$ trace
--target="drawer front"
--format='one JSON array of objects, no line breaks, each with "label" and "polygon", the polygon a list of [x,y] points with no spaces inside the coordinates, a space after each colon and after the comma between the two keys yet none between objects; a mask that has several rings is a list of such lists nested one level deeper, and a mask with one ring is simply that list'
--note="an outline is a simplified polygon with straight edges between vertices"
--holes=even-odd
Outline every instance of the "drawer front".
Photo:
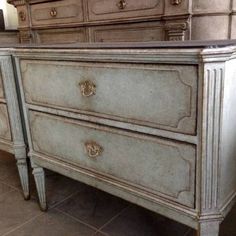
[{"label": "drawer front", "polygon": [[162,0],[144,0],[146,1],[140,0],[89,0],[91,1],[87,1],[88,7],[89,19],[90,21],[99,20],[103,20],[122,19],[146,17],[157,16],[163,14],[164,10],[164,1]]},{"label": "drawer front", "polygon": [[91,28],[91,37],[92,41],[97,42],[140,42],[145,41],[143,42],[154,41],[163,41],[165,38],[165,32],[162,25],[161,26],[159,22],[155,23],[143,23],[135,24],[110,26],[94,27]]},{"label": "drawer front", "polygon": [[84,113],[126,122],[185,133],[194,134],[196,123],[196,104],[197,82],[197,69],[195,66],[153,65],[143,65],[121,64],[61,62],[41,61],[33,61],[23,60],[21,62],[23,86],[25,91],[25,96],[28,103],[54,107],[69,110],[78,111]]},{"label": "drawer front", "polygon": [[110,129],[106,127],[98,126],[85,122],[81,122],[33,111],[30,111],[30,125],[32,138],[33,148],[35,152],[46,154],[48,156],[53,157],[78,166],[91,171],[100,173],[108,178],[115,179],[122,183],[147,192],[148,193],[162,196],[180,203],[189,207],[194,206],[195,152],[195,147],[191,145],[159,139],[118,130]]},{"label": "drawer front", "polygon": [[62,1],[56,1],[40,4],[35,4],[30,6],[32,22],[32,26],[51,25],[64,24],[69,23],[82,22],[84,18],[83,16],[82,1],[83,0],[66,0]]},{"label": "drawer front", "polygon": [[36,34],[36,43],[45,44],[58,44],[63,43],[61,44],[69,43],[86,42],[86,34],[85,29],[71,28],[73,29],[61,29],[41,30],[37,30],[35,34]]},{"label": "drawer front", "polygon": [[0,139],[4,139],[10,141],[11,141],[11,131],[9,119],[8,112],[7,108],[5,104],[0,104]]}]

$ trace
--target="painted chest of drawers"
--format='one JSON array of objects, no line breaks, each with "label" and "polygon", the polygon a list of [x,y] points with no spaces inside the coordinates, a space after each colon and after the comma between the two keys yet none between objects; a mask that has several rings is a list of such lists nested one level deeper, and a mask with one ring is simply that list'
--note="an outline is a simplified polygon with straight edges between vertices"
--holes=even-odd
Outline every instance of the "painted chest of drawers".
[{"label": "painted chest of drawers", "polygon": [[18,169],[24,197],[25,199],[29,199],[29,187],[28,172],[26,152],[26,147],[24,138],[23,133],[22,123],[17,95],[17,91],[14,72],[12,61],[11,53],[5,49],[1,49],[0,52],[0,150],[2,150],[11,153],[15,156]]},{"label": "painted chest of drawers", "polygon": [[37,43],[46,44],[86,42],[133,42],[152,41],[175,40],[199,40],[232,39],[236,37],[235,28],[235,0],[213,0],[211,1],[199,0],[97,0],[7,0],[16,7],[18,12],[20,36],[21,42],[26,43],[30,42]]},{"label": "painted chest of drawers", "polygon": [[101,49],[101,44],[98,48],[56,49],[17,49],[14,54],[29,144],[30,155],[42,210],[47,209],[43,168],[47,168],[88,184],[135,203],[196,229],[200,236],[217,236],[220,223],[235,202],[236,188],[236,161],[235,154],[236,126],[234,105],[236,101],[235,88],[236,48],[206,49],[197,48],[171,49],[145,48],[145,44],[137,48],[119,48]]}]

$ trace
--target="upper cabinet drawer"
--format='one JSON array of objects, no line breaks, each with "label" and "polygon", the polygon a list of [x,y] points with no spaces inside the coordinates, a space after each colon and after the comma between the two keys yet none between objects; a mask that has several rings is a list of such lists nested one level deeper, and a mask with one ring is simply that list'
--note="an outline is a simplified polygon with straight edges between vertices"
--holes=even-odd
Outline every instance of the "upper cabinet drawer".
[{"label": "upper cabinet drawer", "polygon": [[62,24],[67,23],[71,23],[82,22],[84,18],[83,16],[82,1],[83,0],[65,0],[63,1],[55,1],[47,3],[31,5],[31,9],[32,25],[34,26]]},{"label": "upper cabinet drawer", "polygon": [[164,7],[163,0],[144,0],[146,1],[140,0],[91,0],[86,2],[88,2],[89,19],[90,21],[99,20],[107,20],[127,18],[143,17],[148,16],[146,17],[161,15],[164,11]]},{"label": "upper cabinet drawer", "polygon": [[191,134],[195,134],[196,118],[197,71],[197,66],[171,65],[142,65],[111,63],[84,63],[70,62],[34,61],[22,60],[21,63],[23,86],[27,103],[36,104],[63,109],[125,122]]}]

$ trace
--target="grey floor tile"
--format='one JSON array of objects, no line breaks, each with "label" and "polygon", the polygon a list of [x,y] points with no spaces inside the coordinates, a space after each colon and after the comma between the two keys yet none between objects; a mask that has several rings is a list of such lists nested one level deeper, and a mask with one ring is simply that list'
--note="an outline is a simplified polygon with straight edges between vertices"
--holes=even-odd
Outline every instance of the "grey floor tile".
[{"label": "grey floor tile", "polygon": [[0,150],[0,161],[1,165],[2,163],[7,166],[11,166],[16,164],[16,161],[14,156],[10,153],[5,152]]},{"label": "grey floor tile", "polygon": [[103,228],[102,231],[112,236],[145,236],[182,236],[190,229],[183,225],[174,222],[144,209],[133,205],[128,208],[120,215]]},{"label": "grey floor tile", "polygon": [[16,161],[13,155],[2,151],[0,151],[0,181],[1,181],[16,188],[21,189],[21,186],[18,171],[16,164]]},{"label": "grey floor tile", "polygon": [[15,177],[17,176],[18,178],[18,171],[16,165],[8,166],[7,167],[4,163],[0,163],[0,180],[6,180],[6,181],[10,179],[14,179],[15,182]]},{"label": "grey floor tile", "polygon": [[88,186],[82,190],[77,194],[71,198],[66,201],[57,208],[67,213],[78,219],[87,223],[97,228],[101,227],[104,224],[126,207],[128,203],[120,199]]},{"label": "grey floor tile", "polygon": [[[47,213],[42,214],[35,199],[36,193],[33,177],[30,170],[31,191],[33,196],[31,200],[26,202],[19,191],[15,191],[14,188],[21,190],[20,182],[14,156],[5,152],[0,151],[0,235],[10,231],[10,236],[25,236],[29,235],[38,236],[43,236],[47,235],[54,236],[85,236],[89,235],[94,236],[173,236],[194,236],[194,231],[190,230],[187,235],[185,233],[188,228],[182,225],[153,213],[142,208],[132,205],[129,208],[125,209],[129,203],[98,190],[50,171],[46,171],[46,180],[47,196],[50,207],[56,206],[59,210],[51,210]],[[220,236],[236,236],[236,224],[234,223],[236,218],[236,205],[221,225]],[[101,231],[97,233],[88,227],[72,218],[58,211],[62,211],[86,223],[98,228],[111,220]],[[120,215],[111,221],[113,216],[117,215],[120,211]]]},{"label": "grey floor tile", "polygon": [[25,201],[23,197],[19,191],[12,191],[7,194],[1,195],[0,198],[0,235],[9,231],[17,227],[32,218],[40,214],[42,214],[41,213],[35,200]]},{"label": "grey floor tile", "polygon": [[92,236],[109,236],[109,235],[101,232],[97,232]]},{"label": "grey floor tile", "polygon": [[0,196],[9,192],[13,191],[14,189],[9,186],[5,184],[0,182]]},{"label": "grey floor tile", "polygon": [[[52,207],[56,205],[62,201],[66,199],[73,194],[74,194],[82,188],[85,186],[79,182],[53,172],[46,171],[46,194],[49,208],[50,207]],[[33,195],[36,190],[36,188],[32,186],[33,191],[32,189]]]},{"label": "grey floor tile", "polygon": [[236,236],[236,204],[229,214],[222,223],[220,229],[220,236]]},{"label": "grey floor tile", "polygon": [[50,235],[51,236],[90,236],[94,235],[95,231],[73,219],[70,218],[59,212],[55,210],[51,210],[47,213],[43,214],[14,231],[6,235],[13,236],[46,236]]}]

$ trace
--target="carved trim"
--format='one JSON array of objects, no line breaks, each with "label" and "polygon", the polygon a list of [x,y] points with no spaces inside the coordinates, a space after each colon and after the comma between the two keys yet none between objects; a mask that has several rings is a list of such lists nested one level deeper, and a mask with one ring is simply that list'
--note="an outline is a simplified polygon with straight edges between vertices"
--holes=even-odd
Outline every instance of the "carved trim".
[{"label": "carved trim", "polygon": [[182,23],[174,23],[170,22],[172,23],[167,23],[165,27],[166,33],[167,34],[166,37],[168,41],[184,41],[185,39],[185,33],[188,27],[188,24],[184,22]]},{"label": "carved trim", "polygon": [[208,213],[217,211],[218,201],[218,190],[219,168],[219,157],[221,129],[222,98],[223,85],[224,73],[224,63],[216,65],[210,64],[205,65],[204,91],[203,97],[205,98],[203,106],[203,111],[207,111],[203,115],[202,140],[207,140],[203,143],[202,154],[202,166],[203,170],[202,177],[202,210]]},{"label": "carved trim", "polygon": [[16,8],[18,6],[27,4],[29,0],[7,0],[7,4],[8,3],[15,6]]},{"label": "carved trim", "polygon": [[30,43],[32,38],[32,35],[30,30],[20,30],[20,42],[23,43]]}]

